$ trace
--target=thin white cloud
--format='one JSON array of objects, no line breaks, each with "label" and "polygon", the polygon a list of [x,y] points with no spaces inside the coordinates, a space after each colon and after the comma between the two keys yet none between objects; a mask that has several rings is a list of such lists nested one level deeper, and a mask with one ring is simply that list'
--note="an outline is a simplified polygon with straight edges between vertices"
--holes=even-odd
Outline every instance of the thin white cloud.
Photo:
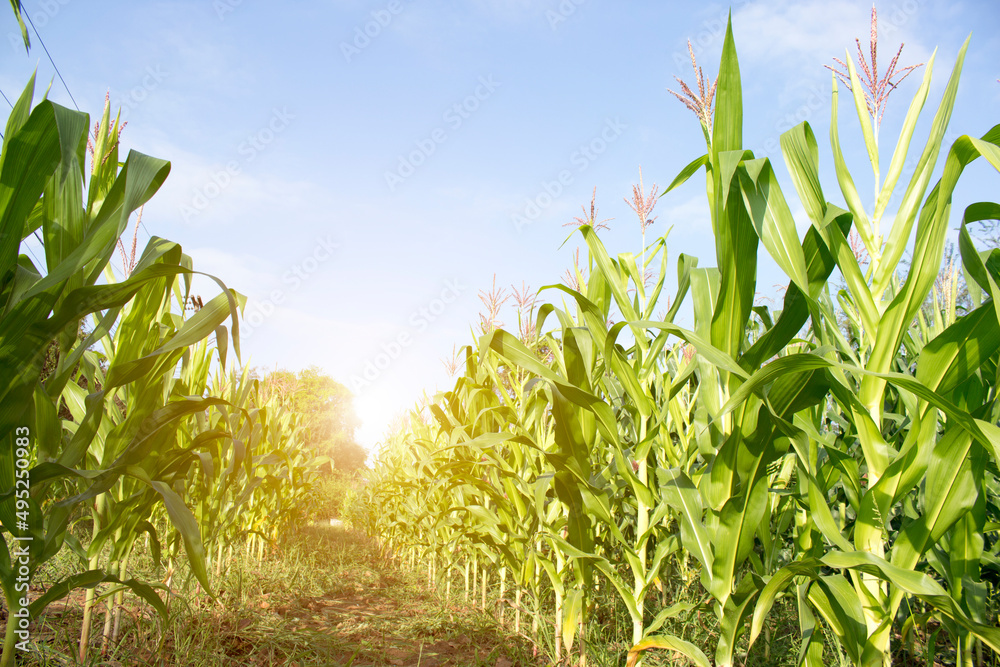
[{"label": "thin white cloud", "polygon": [[658,222],[662,221],[665,225],[674,227],[674,232],[683,234],[711,232],[711,219],[707,201],[704,195],[697,195],[666,209],[658,209],[660,216]]},{"label": "thin white cloud", "polygon": [[[186,150],[160,137],[146,135],[130,137],[127,143],[136,145],[142,152],[171,161],[170,175],[147,207],[147,214],[157,215],[171,223],[194,227],[236,223],[259,218],[271,211],[289,211],[304,206],[320,211],[323,202],[322,188],[308,181],[291,181],[262,171],[235,148],[221,159],[212,159]],[[278,147],[266,147],[257,158],[263,160],[263,152],[278,150]]]},{"label": "thin white cloud", "polygon": [[544,8],[552,3],[548,0],[473,0],[471,4],[480,11],[500,15],[518,15],[528,12],[535,12],[540,8]]},{"label": "thin white cloud", "polygon": [[[855,39],[861,39],[862,48],[867,56],[869,19],[872,5],[866,0],[778,0],[774,2],[748,4],[736,12],[733,18],[740,58],[782,65],[782,69],[793,67],[802,70],[833,63],[833,57],[844,58],[845,48],[850,49],[852,57],[856,57]],[[930,51],[922,45],[915,32],[920,21],[921,4],[915,0],[899,0],[891,4],[884,3],[879,9],[879,34],[886,65],[901,42],[906,44],[905,55],[918,61],[924,59]]]},{"label": "thin white cloud", "polygon": [[[247,254],[236,255],[220,249],[208,247],[199,247],[184,250],[192,258],[194,267],[198,271],[219,277],[231,288],[252,298],[266,294],[277,280],[276,269],[271,262],[258,256]],[[206,277],[196,277],[196,285],[206,293],[218,293],[218,287],[213,282],[210,286]]]}]

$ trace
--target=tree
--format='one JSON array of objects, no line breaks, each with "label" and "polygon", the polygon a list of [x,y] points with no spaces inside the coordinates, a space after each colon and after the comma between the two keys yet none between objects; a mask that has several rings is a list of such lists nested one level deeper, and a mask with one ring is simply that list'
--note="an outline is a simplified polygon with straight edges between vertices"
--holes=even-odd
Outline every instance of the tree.
[{"label": "tree", "polygon": [[336,469],[346,471],[364,468],[367,453],[355,440],[355,432],[360,423],[354,411],[351,393],[345,386],[337,382],[315,365],[296,372],[277,369],[263,376],[261,382],[265,396],[276,395],[282,403],[294,412],[301,415],[306,432],[306,441],[316,454],[330,456]]}]

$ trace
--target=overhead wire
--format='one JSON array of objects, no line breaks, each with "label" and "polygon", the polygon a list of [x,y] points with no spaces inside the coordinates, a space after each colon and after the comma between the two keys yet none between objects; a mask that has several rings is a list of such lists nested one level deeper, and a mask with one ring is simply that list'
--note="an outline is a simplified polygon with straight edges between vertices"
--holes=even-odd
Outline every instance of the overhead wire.
[{"label": "overhead wire", "polygon": [[59,77],[78,112],[80,109],[65,80],[40,35],[34,25],[27,11],[22,8],[22,12],[27,19],[38,39],[57,75]]},{"label": "overhead wire", "polygon": [[29,245],[25,244],[24,246],[28,251],[34,259],[38,266],[42,266],[42,262],[38,258],[30,247]]},{"label": "overhead wire", "polygon": [[[1,88],[0,90],[0,94],[10,107],[12,111],[14,109],[13,105],[2,90]],[[0,132],[0,140],[4,139],[4,136],[2,132]]]},{"label": "overhead wire", "polygon": [[[78,112],[80,108],[67,83],[50,52],[45,44],[27,11],[22,6],[22,12],[31,27],[53,68],[63,85]],[[141,219],[138,222],[149,238],[153,237],[144,223]],[[13,111],[13,105],[1,89],[0,94]],[[4,139],[4,135],[0,132],[0,139]],[[113,262],[111,262],[112,268],[119,268],[114,266]],[[120,270],[123,276],[125,270]],[[40,237],[38,242],[42,243]],[[38,238],[36,231],[35,236]],[[34,258],[38,261],[37,257]]]}]

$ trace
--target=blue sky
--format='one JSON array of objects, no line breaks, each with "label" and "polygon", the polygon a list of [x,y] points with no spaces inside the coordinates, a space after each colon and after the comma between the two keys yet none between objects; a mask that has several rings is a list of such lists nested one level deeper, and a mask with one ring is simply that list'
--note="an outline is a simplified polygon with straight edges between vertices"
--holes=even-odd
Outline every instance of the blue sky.
[{"label": "blue sky", "polygon": [[[411,406],[424,390],[445,389],[449,379],[442,361],[456,345],[468,344],[482,307],[477,294],[493,284],[538,287],[560,281],[579,239],[563,243],[596,185],[599,217],[613,219],[602,236],[612,253],[641,250],[639,221],[623,201],[639,178],[662,191],[682,167],[705,151],[697,118],[667,92],[677,75],[692,84],[688,38],[707,77],[716,77],[729,5],[708,2],[601,2],[597,0],[389,0],[263,3],[238,0],[85,3],[78,0],[25,0],[25,6],[81,109],[99,115],[106,90],[128,124],[122,146],[172,161],[171,177],[143,213],[146,230],[182,244],[198,269],[214,274],[249,297],[243,359],[257,366],[297,369],[315,363],[355,391],[363,445],[373,447],[390,418]],[[860,37],[866,49],[871,4],[852,0],[738,0],[731,6],[745,102],[744,142],[759,156],[771,157],[799,222],[807,225],[776,146],[781,132],[806,119],[818,138],[828,200],[843,203],[829,167],[830,64]],[[903,41],[902,65],[926,61],[938,47],[932,89],[916,136],[921,145],[961,43],[973,30],[950,134],[982,134],[995,123],[1000,105],[1000,5],[994,0],[896,0],[879,3],[882,68]],[[667,233],[671,261],[681,251],[714,265],[714,249],[700,176],[658,201],[649,235]],[[8,15],[0,87],[9,99],[18,94],[36,66],[42,88],[55,74],[37,39],[27,55]],[[975,164],[956,193],[955,216],[972,200],[996,198],[997,174]],[[883,160],[887,159],[920,73],[916,73],[891,98],[882,129]],[[852,109],[841,104],[841,135],[855,175],[869,174]],[[69,107],[74,105],[57,77],[49,97]],[[765,260],[760,281],[763,290],[781,278]],[[517,318],[509,309],[501,319],[513,328]]]}]

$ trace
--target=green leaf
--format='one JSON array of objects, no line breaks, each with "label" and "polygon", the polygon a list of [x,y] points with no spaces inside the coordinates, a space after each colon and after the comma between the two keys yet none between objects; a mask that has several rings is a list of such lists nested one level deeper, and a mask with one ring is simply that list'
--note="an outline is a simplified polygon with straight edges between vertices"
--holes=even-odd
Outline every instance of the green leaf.
[{"label": "green leaf", "polygon": [[874,248],[873,230],[854,182],[843,156],[839,140],[838,115],[839,94],[836,74],[831,74],[832,90],[830,136],[836,174],[841,191],[844,196],[848,209],[852,213],[859,234],[870,253]]},{"label": "green leaf", "polygon": [[563,601],[562,635],[563,643],[567,652],[571,651],[573,647],[573,641],[575,637],[580,618],[583,612],[584,597],[583,591],[578,588],[573,588],[567,594]]},{"label": "green leaf", "polygon": [[25,222],[41,195],[46,183],[57,167],[60,158],[59,130],[55,120],[55,104],[44,100],[33,110],[24,126],[15,134],[4,141],[2,171],[0,171],[0,266],[5,274],[0,274],[0,284],[9,281],[8,271],[17,264],[16,260]]},{"label": "green leaf", "polygon": [[808,216],[815,226],[820,227],[824,226],[827,206],[819,180],[819,170],[818,149],[815,137],[808,123],[804,122],[781,134],[780,141],[783,158],[799,197]]},{"label": "green leaf", "polygon": [[849,77],[851,81],[851,89],[856,111],[858,116],[870,162],[877,176],[879,172],[879,157],[877,143],[872,125],[873,120],[869,112],[862,85],[858,76],[852,59],[849,53],[845,51]]},{"label": "green leaf", "polygon": [[[712,151],[715,156],[727,151],[742,150],[742,131],[743,109],[741,79],[737,55],[732,30],[732,19],[730,13],[723,45],[717,85],[715,109],[712,131]],[[718,164],[717,156],[711,163]]]},{"label": "green leaf", "polygon": [[811,289],[805,258],[799,239],[794,220],[782,193],[776,177],[768,159],[746,161],[746,170],[740,172],[743,196],[754,227],[764,246],[778,265],[804,293],[809,294]]},{"label": "green leaf", "polygon": [[928,95],[936,52],[936,48],[924,68],[923,79],[909,106],[885,179],[880,190],[873,215],[874,219],[881,219],[884,212],[890,200],[896,184],[902,172],[915,127],[920,113]]},{"label": "green leaf", "polygon": [[813,582],[808,591],[808,598],[813,607],[824,619],[839,639],[841,644],[855,663],[860,664],[862,655],[868,636],[863,608],[856,592],[844,577],[839,575],[821,576]]},{"label": "green leaf", "polygon": [[659,635],[645,638],[629,649],[627,660],[627,667],[634,667],[643,651],[653,648],[670,650],[680,654],[693,662],[698,667],[711,667],[711,663],[706,655],[696,645],[671,635]]},{"label": "green leaf", "polygon": [[[949,214],[950,200],[958,179],[965,167],[980,155],[968,136],[957,139],[949,153],[941,179],[928,197],[921,212],[910,270],[904,284],[883,315],[867,366],[868,371],[883,372],[889,370],[906,332],[937,277],[942,259]],[[870,376],[862,380],[859,397],[863,404],[869,407],[880,400],[886,383],[879,378]],[[986,136],[993,141],[1000,139],[999,127]]]},{"label": "green leaf", "polygon": [[974,634],[995,650],[1000,650],[1000,629],[979,624],[972,620],[935,580],[923,573],[897,567],[870,553],[857,551],[847,553],[834,551],[820,559],[829,567],[855,569],[881,578],[904,592],[917,597],[949,617],[965,629]]},{"label": "green leaf", "polygon": [[916,379],[930,389],[945,394],[958,386],[980,371],[987,362],[1000,348],[1000,326],[993,304],[984,304],[968,315],[960,318],[924,346],[917,360]]},{"label": "green leaf", "polygon": [[701,168],[710,164],[710,156],[706,154],[694,160],[683,168],[682,170],[667,188],[661,193],[661,197],[665,195],[672,190],[686,182],[689,178]]},{"label": "green leaf", "polygon": [[161,497],[171,521],[182,537],[191,568],[203,588],[208,594],[212,596],[207,569],[207,558],[201,537],[197,521],[194,516],[177,493],[166,484],[160,481],[153,480],[148,483]]},{"label": "green leaf", "polygon": [[49,604],[64,597],[77,588],[92,588],[101,583],[115,583],[127,587],[151,605],[165,622],[169,619],[165,604],[151,586],[135,579],[122,580],[99,569],[95,569],[72,575],[49,587],[44,594],[35,599],[28,608],[32,619],[41,613]]},{"label": "green leaf", "polygon": [[679,510],[683,541],[686,548],[702,566],[704,572],[712,572],[714,560],[714,551],[703,521],[704,512],[699,491],[689,477],[679,470],[671,469],[657,474],[663,495],[671,505]]},{"label": "green leaf", "polygon": [[[897,211],[894,223],[881,254],[882,258],[873,281],[873,293],[882,295],[895,274],[898,262],[909,245],[912,226],[930,180],[951,116],[957,94],[958,86],[965,55],[969,42],[967,37],[960,50],[950,78],[932,123],[929,137]],[[950,200],[951,189],[946,186],[944,190],[946,199]],[[923,225],[924,210],[919,216]],[[927,204],[932,201],[933,193],[928,197]],[[947,181],[942,176],[942,184]]]}]

